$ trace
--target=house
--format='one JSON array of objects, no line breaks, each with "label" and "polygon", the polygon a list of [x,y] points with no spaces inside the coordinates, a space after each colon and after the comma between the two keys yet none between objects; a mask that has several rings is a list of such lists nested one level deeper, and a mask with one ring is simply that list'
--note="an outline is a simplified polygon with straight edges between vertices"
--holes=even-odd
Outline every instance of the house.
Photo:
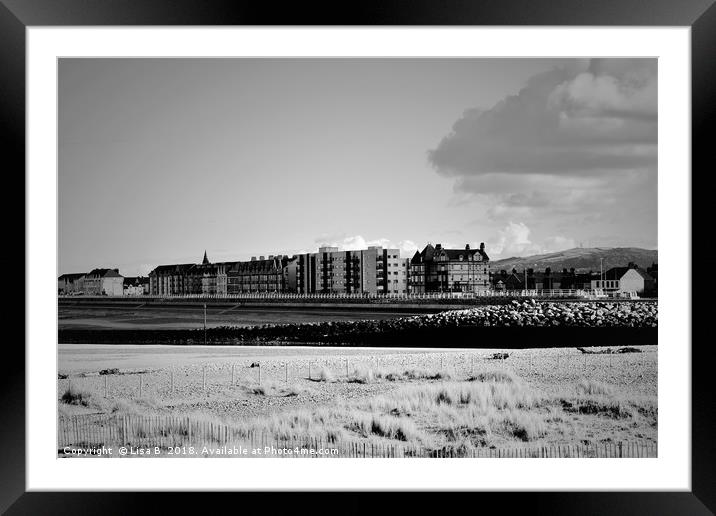
[{"label": "house", "polygon": [[494,290],[523,290],[525,287],[524,276],[518,274],[517,270],[513,268],[509,273],[504,269],[495,274],[491,274],[491,285]]},{"label": "house", "polygon": [[96,295],[119,296],[123,295],[123,288],[124,278],[119,273],[119,269],[97,268],[84,275],[81,280],[82,290],[85,295]]},{"label": "house", "polygon": [[524,269],[520,272],[513,268],[511,272],[503,270],[491,275],[490,282],[494,290],[586,290],[591,288],[592,273],[576,273],[574,268],[567,270],[566,268],[559,272],[553,272],[549,266],[542,272],[538,272],[531,268]]},{"label": "house", "polygon": [[125,277],[123,286],[124,288],[124,296],[135,296],[148,295],[150,291],[150,281],[148,277]]},{"label": "house", "polygon": [[82,293],[82,279],[85,275],[85,273],[70,273],[61,275],[58,279],[58,294],[63,295],[70,295]]},{"label": "house", "polygon": [[590,271],[585,273],[577,273],[574,268],[568,269],[563,269],[561,276],[560,287],[561,289],[580,290],[589,290],[592,288],[591,283],[592,279],[598,278],[598,273],[594,273]]},{"label": "house", "polygon": [[471,249],[469,245],[462,249],[444,249],[440,243],[433,247],[430,243],[421,251],[417,251],[410,261],[410,292],[415,293],[454,292],[474,292],[490,290],[489,258],[485,251],[484,243],[481,243],[479,249]]},{"label": "house", "polygon": [[640,269],[635,263],[631,262],[625,267],[615,267],[608,270],[604,273],[602,278],[591,279],[591,289],[601,289],[610,292],[617,292],[622,293],[635,292],[640,295],[651,295],[655,290],[656,285],[654,279],[646,271]]}]

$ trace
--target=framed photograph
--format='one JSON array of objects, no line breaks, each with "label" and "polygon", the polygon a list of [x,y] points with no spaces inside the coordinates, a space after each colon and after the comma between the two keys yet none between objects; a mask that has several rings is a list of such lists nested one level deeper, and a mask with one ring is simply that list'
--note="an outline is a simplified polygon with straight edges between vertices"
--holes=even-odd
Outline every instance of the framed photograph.
[{"label": "framed photograph", "polygon": [[593,3],[526,2],[363,6],[350,18],[327,11],[281,11],[223,2],[59,2],[2,0],[3,116],[12,131],[7,152],[26,189],[26,342],[8,375],[2,505],[10,514],[47,513],[90,505],[98,512],[127,511],[134,491],[416,491],[526,492],[526,503],[549,503],[553,514],[588,506],[594,513],[711,513],[713,509],[713,391],[707,382],[707,346],[695,346],[693,321],[703,321],[714,302],[695,298],[701,285],[692,280],[692,236],[709,216],[700,213],[691,192],[706,192],[707,128],[712,116],[716,9],[710,1]]}]

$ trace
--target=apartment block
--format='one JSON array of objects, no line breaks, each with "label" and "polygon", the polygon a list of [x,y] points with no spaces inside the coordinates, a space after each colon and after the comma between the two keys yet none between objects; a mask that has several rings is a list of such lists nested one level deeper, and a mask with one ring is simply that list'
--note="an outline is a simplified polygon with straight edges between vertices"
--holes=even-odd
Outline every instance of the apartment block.
[{"label": "apartment block", "polygon": [[287,263],[286,274],[288,291],[306,294],[315,293],[377,294],[396,293],[408,293],[408,264],[406,259],[401,259],[399,249],[384,249],[379,246],[372,246],[367,249],[343,251],[335,247],[320,247],[317,253],[308,253],[295,256]]}]

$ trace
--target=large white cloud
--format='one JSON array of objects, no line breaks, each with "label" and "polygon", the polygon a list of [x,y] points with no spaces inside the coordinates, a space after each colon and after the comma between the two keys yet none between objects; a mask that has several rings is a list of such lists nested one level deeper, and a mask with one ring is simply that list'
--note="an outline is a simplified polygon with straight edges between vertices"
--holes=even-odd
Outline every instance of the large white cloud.
[{"label": "large white cloud", "polygon": [[399,249],[402,257],[411,257],[418,248],[417,244],[409,240],[401,240],[396,242],[386,238],[381,238],[369,240],[360,235],[356,235],[350,236],[342,234],[343,235],[323,235],[315,239],[316,244],[320,247],[337,247],[341,250],[357,250],[366,249],[370,246],[379,246],[389,249]]},{"label": "large white cloud", "polygon": [[558,235],[547,237],[541,242],[533,242],[530,228],[523,222],[510,222],[497,232],[496,238],[488,242],[487,248],[492,259],[506,258],[516,256],[523,256],[553,252],[576,247],[576,243],[573,239]]}]

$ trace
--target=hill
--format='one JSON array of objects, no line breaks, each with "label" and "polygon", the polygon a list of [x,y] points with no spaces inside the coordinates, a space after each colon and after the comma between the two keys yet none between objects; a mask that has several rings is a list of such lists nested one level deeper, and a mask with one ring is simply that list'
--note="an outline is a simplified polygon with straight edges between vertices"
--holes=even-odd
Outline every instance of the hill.
[{"label": "hill", "polygon": [[558,252],[522,257],[512,257],[491,262],[491,270],[493,271],[529,268],[542,271],[548,266],[554,271],[575,268],[578,272],[595,271],[600,270],[600,259],[603,260],[604,270],[619,266],[626,266],[629,262],[633,262],[645,269],[654,263],[658,263],[658,251],[638,248],[575,248]]}]

